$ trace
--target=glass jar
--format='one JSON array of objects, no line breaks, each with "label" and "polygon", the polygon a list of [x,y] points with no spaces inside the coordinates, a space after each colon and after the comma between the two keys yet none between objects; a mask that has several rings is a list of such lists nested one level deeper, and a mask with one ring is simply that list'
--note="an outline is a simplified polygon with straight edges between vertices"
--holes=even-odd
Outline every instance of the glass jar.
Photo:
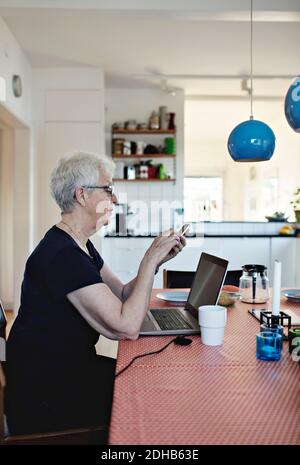
[{"label": "glass jar", "polygon": [[242,266],[243,273],[240,278],[239,289],[241,301],[248,303],[265,303],[269,298],[269,280],[267,276],[267,267],[263,265],[250,264]]},{"label": "glass jar", "polygon": [[149,129],[155,130],[159,129],[159,116],[157,112],[155,111],[154,110],[151,114],[149,121]]}]

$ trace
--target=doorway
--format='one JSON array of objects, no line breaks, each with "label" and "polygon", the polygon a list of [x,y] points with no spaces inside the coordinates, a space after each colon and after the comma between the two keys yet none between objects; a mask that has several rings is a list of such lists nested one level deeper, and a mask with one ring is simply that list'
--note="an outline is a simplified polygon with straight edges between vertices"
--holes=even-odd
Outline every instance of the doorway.
[{"label": "doorway", "polygon": [[13,283],[14,279],[13,275],[14,269],[13,248],[14,196],[14,130],[3,125],[0,125],[0,298],[5,309],[13,309],[13,300],[14,288]]},{"label": "doorway", "polygon": [[17,119],[2,103],[0,109],[0,297],[5,309],[12,309],[16,315],[20,303],[21,285],[26,261],[32,247],[32,223],[31,219],[32,191],[30,187],[33,181],[32,156],[32,149],[30,141],[31,130]]}]

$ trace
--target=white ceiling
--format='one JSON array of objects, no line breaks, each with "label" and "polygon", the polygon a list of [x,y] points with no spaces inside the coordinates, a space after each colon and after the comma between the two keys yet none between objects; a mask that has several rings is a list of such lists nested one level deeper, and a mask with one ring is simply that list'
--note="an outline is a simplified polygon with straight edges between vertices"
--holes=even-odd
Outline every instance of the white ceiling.
[{"label": "white ceiling", "polygon": [[[250,31],[249,14],[250,0],[143,0],[39,0],[0,0],[0,13],[33,65],[37,67],[59,66],[99,66],[105,70],[107,87],[141,87],[162,86],[167,90],[183,88],[187,95],[247,95],[246,91],[241,91],[241,80],[235,78],[250,73]],[[253,53],[253,71],[255,75],[274,76],[297,76],[300,71],[300,0],[254,0]],[[254,79],[254,95],[280,96],[285,92],[290,79]]]}]

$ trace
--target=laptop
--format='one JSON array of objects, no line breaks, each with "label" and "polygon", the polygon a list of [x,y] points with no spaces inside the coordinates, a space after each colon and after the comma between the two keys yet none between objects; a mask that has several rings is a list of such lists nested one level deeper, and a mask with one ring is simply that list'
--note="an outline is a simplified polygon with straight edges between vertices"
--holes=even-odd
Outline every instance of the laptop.
[{"label": "laptop", "polygon": [[200,257],[198,265],[190,291],[186,303],[184,307],[171,307],[159,309],[150,308],[147,313],[141,328],[140,335],[150,336],[188,334],[196,334],[200,333],[198,321],[198,307],[204,305],[214,305],[217,303],[225,277],[228,265],[228,261],[223,259],[203,252]]}]

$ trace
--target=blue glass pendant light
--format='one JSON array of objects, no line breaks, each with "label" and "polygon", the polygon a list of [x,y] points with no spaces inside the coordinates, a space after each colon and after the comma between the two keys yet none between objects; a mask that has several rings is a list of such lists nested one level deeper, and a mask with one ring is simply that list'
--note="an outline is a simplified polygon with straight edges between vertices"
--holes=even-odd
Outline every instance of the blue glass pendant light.
[{"label": "blue glass pendant light", "polygon": [[232,130],[229,136],[227,146],[232,159],[237,162],[252,162],[267,161],[272,157],[275,147],[275,136],[271,128],[265,123],[261,121],[253,119],[253,105],[252,98],[253,94],[252,77],[252,30],[253,24],[252,20],[253,4],[253,0],[251,0],[251,24],[250,57],[251,79],[250,101],[251,111],[250,119],[241,123]]},{"label": "blue glass pendant light", "polygon": [[288,122],[292,129],[296,131],[296,132],[300,132],[300,76],[298,76],[296,80],[293,82],[288,91],[285,100],[285,115]]},{"label": "blue glass pendant light", "polygon": [[241,123],[231,131],[228,141],[228,150],[233,160],[237,162],[252,162],[267,161],[272,157],[275,147],[275,136],[271,128],[263,122],[258,120],[251,119]]}]

